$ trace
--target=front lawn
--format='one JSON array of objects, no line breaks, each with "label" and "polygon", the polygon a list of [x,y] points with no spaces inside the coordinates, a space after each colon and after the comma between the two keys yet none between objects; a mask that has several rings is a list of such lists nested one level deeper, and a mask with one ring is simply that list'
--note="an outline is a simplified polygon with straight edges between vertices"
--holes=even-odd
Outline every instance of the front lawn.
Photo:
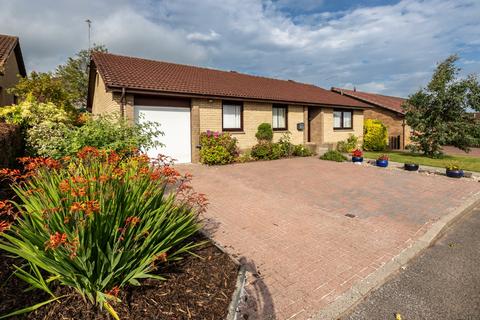
[{"label": "front lawn", "polygon": [[388,152],[364,152],[364,157],[374,159],[378,158],[382,154],[388,154],[391,161],[403,163],[408,162],[412,162],[427,166],[440,167],[444,168],[449,162],[454,161],[458,162],[462,169],[469,171],[475,171],[480,172],[480,157],[449,155],[445,155],[441,158],[436,159],[427,157],[421,154],[394,151]]}]

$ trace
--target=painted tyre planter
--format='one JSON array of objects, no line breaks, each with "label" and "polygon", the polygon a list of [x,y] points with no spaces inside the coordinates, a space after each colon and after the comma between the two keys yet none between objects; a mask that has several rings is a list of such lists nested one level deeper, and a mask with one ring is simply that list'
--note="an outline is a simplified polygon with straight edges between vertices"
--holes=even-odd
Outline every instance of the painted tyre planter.
[{"label": "painted tyre planter", "polygon": [[376,160],[376,166],[385,168],[386,167],[388,166],[388,160]]},{"label": "painted tyre planter", "polygon": [[418,164],[410,163],[405,163],[404,165],[404,169],[407,171],[418,171],[419,167],[419,165]]},{"label": "painted tyre planter", "polygon": [[352,162],[355,163],[362,163],[363,161],[363,157],[358,157],[352,156]]},{"label": "painted tyre planter", "polygon": [[448,177],[455,178],[460,178],[464,176],[464,174],[463,170],[450,170],[446,169],[446,174]]}]

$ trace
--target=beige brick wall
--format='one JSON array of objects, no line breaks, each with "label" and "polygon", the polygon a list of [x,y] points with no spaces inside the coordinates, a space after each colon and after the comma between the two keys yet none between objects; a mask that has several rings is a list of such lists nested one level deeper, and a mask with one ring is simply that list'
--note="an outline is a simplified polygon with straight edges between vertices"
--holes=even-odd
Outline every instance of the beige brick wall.
[{"label": "beige brick wall", "polygon": [[[231,132],[232,135],[238,139],[238,144],[240,149],[246,149],[250,148],[258,142],[255,136],[257,131],[258,125],[265,122],[272,123],[272,104],[259,102],[244,102],[243,117],[243,124],[244,128],[243,132]],[[192,107],[198,107],[200,120],[200,133],[209,130],[222,132],[222,101],[218,99],[192,99]],[[296,129],[296,123],[304,121],[304,107],[291,105],[288,109],[288,128],[291,134],[291,143],[300,144],[304,142],[304,133]],[[274,133],[274,141],[278,141],[284,132],[282,131]]]},{"label": "beige brick wall", "polygon": [[[117,93],[107,92],[104,82],[101,76],[97,72],[96,77],[97,77],[96,81],[92,105],[92,113],[96,115],[114,113],[121,114],[121,93]],[[125,104],[125,117],[133,121],[134,117],[133,100],[133,95],[126,95]]]},{"label": "beige brick wall", "polygon": [[0,75],[0,106],[5,106],[14,104],[14,96],[6,92],[8,88],[12,88],[18,83],[18,79],[17,75],[19,74],[19,70],[15,54],[13,51],[7,60],[4,66],[4,70],[3,75]]},{"label": "beige brick wall", "polygon": [[[402,145],[401,148],[404,148],[403,143],[403,117],[394,112],[381,108],[375,107],[364,111],[364,119],[373,119],[380,120],[387,128],[388,136],[401,136],[400,140]],[[411,129],[407,126],[405,128],[405,145],[408,145],[410,142],[410,133]]]},{"label": "beige brick wall", "polygon": [[352,134],[358,137],[361,143],[363,136],[363,128],[364,116],[362,110],[353,110],[353,129],[333,129],[333,108],[323,108],[321,112],[322,117],[323,129],[323,136],[322,145],[336,145],[337,142],[345,140]]}]

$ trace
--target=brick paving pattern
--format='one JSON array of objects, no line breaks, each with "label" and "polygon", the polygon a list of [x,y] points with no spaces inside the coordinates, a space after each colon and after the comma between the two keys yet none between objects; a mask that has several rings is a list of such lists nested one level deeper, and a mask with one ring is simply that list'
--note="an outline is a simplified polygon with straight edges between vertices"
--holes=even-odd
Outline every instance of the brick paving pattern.
[{"label": "brick paving pattern", "polygon": [[[464,200],[480,191],[479,184],[474,182],[393,170],[324,161],[313,158],[296,158],[282,160],[211,167],[193,164],[179,168],[194,175],[193,184],[196,190],[207,194],[210,204],[205,216],[207,229],[215,240],[231,254],[246,263],[249,270],[255,276],[249,278],[247,289],[249,299],[242,311],[251,319],[306,319],[320,309],[332,302],[355,283],[363,279],[398,254],[426,231],[431,223],[458,207]],[[350,219],[346,214],[356,215]]]}]

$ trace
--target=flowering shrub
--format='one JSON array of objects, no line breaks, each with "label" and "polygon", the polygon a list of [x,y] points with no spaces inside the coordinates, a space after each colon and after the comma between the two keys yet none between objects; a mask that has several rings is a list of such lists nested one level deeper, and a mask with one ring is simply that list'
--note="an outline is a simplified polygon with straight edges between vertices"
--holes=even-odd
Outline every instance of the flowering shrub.
[{"label": "flowering shrub", "polygon": [[353,151],[352,154],[353,157],[359,157],[359,158],[363,156],[363,152],[359,149],[357,149]]},{"label": "flowering shrub", "polygon": [[276,144],[279,146],[280,152],[280,157],[289,157],[293,155],[294,153],[295,147],[296,146],[291,143],[291,132],[287,132],[283,134],[282,135],[279,140]]},{"label": "flowering shrub", "polygon": [[301,144],[297,145],[295,145],[294,148],[293,155],[296,156],[301,157],[305,157],[312,156],[312,151],[303,145]]},{"label": "flowering shrub", "polygon": [[387,154],[383,154],[381,155],[376,159],[379,160],[384,160],[388,161],[389,160],[389,156]]},{"label": "flowering shrub", "polygon": [[[139,285],[139,280],[145,278],[163,279],[154,273],[159,264],[175,259],[199,244],[188,239],[199,230],[198,213],[205,209],[206,201],[204,196],[193,191],[189,184],[190,176],[183,176],[170,166],[168,160],[160,158],[152,165],[146,155],[125,156],[114,152],[101,151],[91,147],[85,147],[73,159],[65,158],[58,160],[47,158],[23,159],[26,172],[3,169],[0,174],[9,176],[22,205],[14,203],[21,214],[14,224],[6,222],[0,225],[0,249],[23,258],[29,262],[31,272],[18,268],[17,275],[35,287],[44,290],[57,299],[49,289],[48,284],[52,280],[74,289],[93,303],[105,307],[114,317],[118,318],[110,303],[117,300],[118,291],[128,284]],[[49,277],[49,282],[43,279],[39,268]],[[0,205],[5,207],[13,204],[8,202]]]},{"label": "flowering shrub", "polygon": [[457,161],[449,161],[451,162],[447,163],[446,168],[447,170],[452,171],[457,170],[461,170],[461,167],[459,162]]},{"label": "flowering shrub", "polygon": [[385,125],[379,120],[368,119],[364,121],[364,124],[363,149],[369,151],[382,151],[387,148],[388,136],[387,129]]},{"label": "flowering shrub", "polygon": [[141,124],[133,124],[123,119],[117,114],[111,114],[92,117],[84,115],[81,120],[82,126],[76,126],[59,123],[44,122],[31,128],[27,132],[27,144],[35,155],[58,158],[74,155],[82,148],[86,146],[91,146],[108,150],[118,151],[134,148],[141,148],[146,149],[161,145],[155,138],[163,134],[159,129],[157,123],[147,121]]},{"label": "flowering shrub", "polygon": [[202,163],[210,165],[225,164],[232,163],[238,155],[237,139],[232,137],[230,134],[226,133],[213,132],[209,130],[200,135],[200,142],[201,146],[200,153],[200,159]]},{"label": "flowering shrub", "polygon": [[340,152],[347,153],[351,152],[357,148],[358,144],[358,137],[352,134],[350,134],[348,138],[344,141],[341,141],[337,143],[337,150]]}]

